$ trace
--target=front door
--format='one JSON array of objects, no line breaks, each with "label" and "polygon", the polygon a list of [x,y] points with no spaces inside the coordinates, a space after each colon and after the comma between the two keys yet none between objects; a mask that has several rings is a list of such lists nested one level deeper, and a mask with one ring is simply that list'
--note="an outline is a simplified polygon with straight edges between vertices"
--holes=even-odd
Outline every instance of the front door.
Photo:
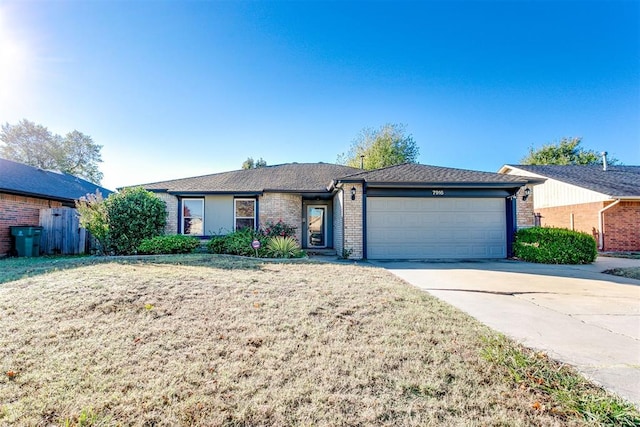
[{"label": "front door", "polygon": [[309,248],[325,248],[327,245],[326,241],[327,239],[326,214],[327,206],[309,205],[307,208],[307,243]]}]

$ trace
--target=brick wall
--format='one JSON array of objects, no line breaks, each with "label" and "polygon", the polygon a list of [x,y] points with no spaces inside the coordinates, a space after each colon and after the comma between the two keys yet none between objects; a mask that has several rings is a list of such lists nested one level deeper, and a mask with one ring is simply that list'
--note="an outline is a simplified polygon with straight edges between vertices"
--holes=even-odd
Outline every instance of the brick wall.
[{"label": "brick wall", "polygon": [[[635,251],[640,250],[640,202],[632,201],[624,201],[604,212],[604,251]],[[541,209],[536,210],[542,215],[541,225],[572,229],[589,233],[599,242],[599,219],[598,212],[604,207],[614,202],[612,200],[607,202],[597,202]],[[573,214],[573,228],[571,223]]]},{"label": "brick wall", "polygon": [[52,207],[62,207],[60,202],[37,198],[19,196],[2,193],[0,193],[0,256],[7,255],[11,249],[12,243],[9,226],[38,226],[39,222],[40,210]]},{"label": "brick wall", "polygon": [[165,233],[170,235],[174,234],[178,234],[178,199],[176,196],[165,193],[154,193],[158,198],[165,202],[166,206],[167,216],[167,220],[165,228]]},{"label": "brick wall", "polygon": [[[344,249],[352,251],[350,258],[355,259],[363,259],[363,193],[361,184],[347,184],[343,187],[344,193],[344,213],[343,224],[344,228],[343,233]],[[351,200],[351,195],[350,191],[352,187],[356,187],[356,195],[355,200]]]},{"label": "brick wall", "polygon": [[277,222],[281,220],[287,224],[296,227],[296,238],[298,242],[302,242],[302,196],[298,194],[278,193],[264,193],[259,200],[259,223],[260,227],[264,226],[267,222]]},{"label": "brick wall", "polygon": [[604,212],[604,251],[640,251],[640,202],[636,201],[622,201],[615,206]]},{"label": "brick wall", "polygon": [[344,229],[343,224],[343,216],[344,194],[343,190],[339,190],[335,195],[333,199],[333,246],[339,256],[341,256],[343,252],[343,233]]},{"label": "brick wall", "polygon": [[516,208],[516,225],[517,229],[531,227],[535,226],[535,221],[534,202],[533,204],[534,197],[534,193],[533,188],[530,194],[526,201],[521,200],[524,193],[525,187],[522,187],[517,195]]},{"label": "brick wall", "polygon": [[598,215],[599,210],[603,208],[603,202],[588,203],[564,206],[537,209],[536,212],[541,214],[541,226],[564,228],[585,232],[591,234],[597,241],[599,232]]}]

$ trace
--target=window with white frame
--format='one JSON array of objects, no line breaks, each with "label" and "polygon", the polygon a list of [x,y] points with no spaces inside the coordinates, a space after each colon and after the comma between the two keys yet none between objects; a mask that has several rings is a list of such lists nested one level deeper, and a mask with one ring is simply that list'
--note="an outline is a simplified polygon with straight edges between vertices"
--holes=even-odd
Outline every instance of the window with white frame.
[{"label": "window with white frame", "polygon": [[182,199],[182,222],[181,233],[187,235],[200,236],[204,235],[204,199]]},{"label": "window with white frame", "polygon": [[255,229],[256,223],[256,199],[234,199],[234,216],[235,230],[238,230],[249,227],[247,228]]}]

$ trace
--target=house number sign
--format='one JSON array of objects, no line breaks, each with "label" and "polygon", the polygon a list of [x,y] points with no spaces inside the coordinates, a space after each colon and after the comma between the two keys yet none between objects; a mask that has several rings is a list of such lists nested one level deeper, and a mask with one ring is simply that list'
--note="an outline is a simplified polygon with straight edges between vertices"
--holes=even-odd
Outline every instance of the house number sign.
[{"label": "house number sign", "polygon": [[435,196],[444,196],[445,194],[444,190],[432,190],[432,195]]}]

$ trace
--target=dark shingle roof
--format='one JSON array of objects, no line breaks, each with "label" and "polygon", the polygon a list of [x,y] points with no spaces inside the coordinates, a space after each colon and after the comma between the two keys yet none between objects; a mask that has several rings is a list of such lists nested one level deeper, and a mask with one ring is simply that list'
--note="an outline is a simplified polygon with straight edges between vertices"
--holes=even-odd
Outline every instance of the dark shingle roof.
[{"label": "dark shingle roof", "polygon": [[640,197],[640,166],[608,166],[605,172],[600,165],[513,165],[511,166],[546,177],[574,185],[594,191],[613,197]]},{"label": "dark shingle roof", "polygon": [[448,185],[510,185],[519,186],[528,182],[528,178],[514,175],[507,175],[494,173],[417,164],[408,163],[375,170],[360,172],[343,178],[342,180],[364,180],[370,185],[377,183],[382,184],[431,185],[429,184]]},{"label": "dark shingle roof", "polygon": [[78,199],[90,193],[94,194],[98,189],[106,198],[112,191],[71,175],[58,172],[42,170],[31,166],[0,158],[0,192],[32,196],[39,196],[54,200],[70,202]]},{"label": "dark shingle roof", "polygon": [[144,189],[174,192],[261,192],[266,190],[283,191],[316,192],[325,192],[333,179],[353,173],[360,170],[346,166],[324,163],[292,163],[245,170],[239,170],[208,175],[146,184],[141,185]]}]

